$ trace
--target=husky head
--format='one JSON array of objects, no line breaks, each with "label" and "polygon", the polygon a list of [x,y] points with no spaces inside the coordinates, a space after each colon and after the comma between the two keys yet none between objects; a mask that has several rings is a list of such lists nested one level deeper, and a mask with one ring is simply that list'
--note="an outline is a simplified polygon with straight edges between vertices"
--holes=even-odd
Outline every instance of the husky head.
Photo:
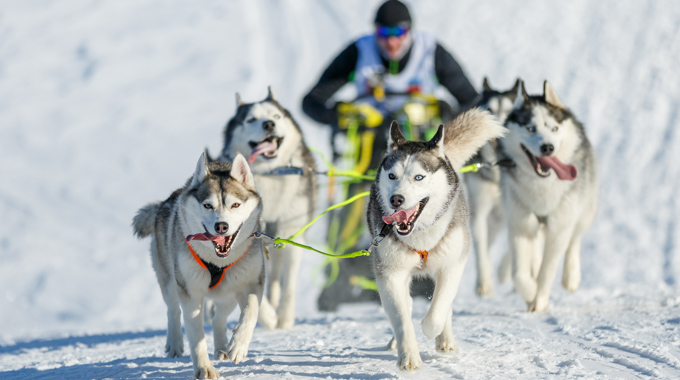
[{"label": "husky head", "polygon": [[506,91],[499,91],[492,88],[489,83],[488,79],[484,76],[482,97],[478,104],[478,108],[487,109],[503,123],[512,109],[516,99],[520,85],[520,79],[518,78],[512,88]]},{"label": "husky head", "polygon": [[543,96],[529,96],[522,81],[513,107],[505,122],[509,132],[502,144],[504,152],[512,158],[519,170],[533,172],[540,177],[549,177],[552,171],[562,180],[574,180],[577,175],[577,170],[573,165],[569,165],[577,149],[584,137],[584,132],[582,127],[562,102],[549,82],[545,80]]},{"label": "husky head", "polygon": [[244,103],[238,94],[236,95],[237,103],[236,115],[229,120],[225,132],[225,143],[222,156],[232,158],[237,152],[245,155],[250,163],[256,171],[265,171],[278,167],[288,165],[295,150],[303,140],[300,128],[295,122],[288,111],[275,100],[270,87],[267,97],[262,101],[254,103]]},{"label": "husky head", "polygon": [[408,235],[414,231],[423,230],[434,224],[446,210],[458,186],[458,178],[445,153],[443,127],[441,126],[429,142],[414,142],[406,140],[395,120],[391,125],[387,151],[379,168],[374,185],[376,192],[382,219],[387,224],[394,224],[396,232],[403,236]]},{"label": "husky head", "polygon": [[201,236],[200,240],[205,240],[205,244],[212,243],[215,253],[218,257],[223,258],[229,255],[232,247],[237,246],[245,241],[258,225],[261,212],[261,201],[255,190],[254,180],[246,159],[238,153],[232,163],[218,162],[209,162],[204,152],[197,163],[196,169],[185,190],[186,194],[184,207],[185,211],[185,224],[194,235],[187,237]]}]

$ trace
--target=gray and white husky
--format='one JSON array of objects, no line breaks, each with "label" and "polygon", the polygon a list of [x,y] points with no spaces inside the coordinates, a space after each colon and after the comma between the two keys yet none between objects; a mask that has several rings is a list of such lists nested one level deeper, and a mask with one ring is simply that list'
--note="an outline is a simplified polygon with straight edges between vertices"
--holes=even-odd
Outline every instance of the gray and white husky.
[{"label": "gray and white husky", "polygon": [[429,311],[421,323],[424,334],[429,338],[436,338],[436,349],[441,352],[453,352],[456,348],[451,326],[452,306],[468,256],[469,242],[468,211],[459,176],[456,171],[488,141],[502,136],[506,131],[489,112],[472,108],[440,128],[429,142],[411,142],[404,138],[396,122],[392,122],[386,153],[378,169],[377,176],[372,186],[367,213],[369,228],[373,236],[383,238],[372,255],[377,285],[382,303],[391,323],[395,335],[387,348],[398,349],[398,367],[403,370],[417,370],[422,364],[411,317],[412,305],[409,289],[413,277],[430,276],[436,283]]},{"label": "gray and white husky", "polygon": [[[493,140],[483,146],[471,161],[484,165],[476,172],[466,173],[464,178],[470,209],[471,230],[477,261],[477,283],[476,290],[479,296],[485,297],[493,295],[493,289],[492,262],[490,258],[489,250],[497,235],[506,226],[501,201],[500,178],[500,169],[497,165],[498,159],[496,152],[497,140]],[[482,99],[478,102],[478,107],[488,110],[499,119],[502,125],[511,110],[517,95],[520,83],[519,78],[511,89],[506,91],[499,91],[492,88],[485,76],[483,83]],[[505,283],[511,276],[510,254],[504,256],[498,271],[499,282]]]},{"label": "gray and white husky", "polygon": [[[510,248],[513,256],[513,280],[516,289],[526,302],[530,311],[543,311],[547,308],[551,290],[560,260],[564,257],[562,285],[571,292],[576,290],[581,280],[580,259],[581,238],[595,218],[598,201],[598,173],[596,156],[583,127],[561,101],[552,86],[545,80],[543,96],[528,96],[522,82],[514,106],[505,123],[509,133],[500,143],[500,153],[512,160],[516,166],[501,169],[501,183],[503,203],[508,222]],[[543,258],[536,278],[531,272],[532,258],[538,235],[542,229],[544,236]]]},{"label": "gray and white husky", "polygon": [[[267,234],[277,237],[287,237],[296,232],[312,219],[316,201],[317,187],[314,160],[304,141],[301,130],[288,111],[275,100],[270,87],[267,98],[262,101],[245,104],[237,93],[237,114],[230,119],[226,127],[224,148],[219,160],[230,161],[236,154],[240,153],[246,156],[251,165],[257,189],[263,203],[262,217],[266,225]],[[295,301],[297,278],[301,262],[302,252],[301,248],[288,245],[284,250],[278,250],[270,255],[271,265],[268,271],[267,295],[269,302],[279,312],[277,321],[260,319],[266,327],[288,329],[293,326],[295,319]],[[302,243],[303,239],[301,235],[296,240]]]},{"label": "gray and white husky", "polygon": [[[168,311],[168,329],[165,349],[169,357],[181,356],[184,351],[180,318],[182,313],[196,378],[215,378],[220,377],[209,359],[203,326],[204,301],[207,297],[215,303],[215,313],[212,323],[215,343],[214,360],[229,359],[237,364],[246,357],[258,316],[258,311],[263,295],[265,271],[263,245],[254,235],[261,230],[262,205],[248,164],[243,156],[237,154],[232,163],[208,162],[204,153],[199,160],[193,175],[182,188],[177,190],[165,201],[152,203],[140,209],[133,220],[134,233],[140,238],[151,236],[151,259]],[[238,302],[241,312],[239,321],[229,342],[227,342],[226,321]]]}]

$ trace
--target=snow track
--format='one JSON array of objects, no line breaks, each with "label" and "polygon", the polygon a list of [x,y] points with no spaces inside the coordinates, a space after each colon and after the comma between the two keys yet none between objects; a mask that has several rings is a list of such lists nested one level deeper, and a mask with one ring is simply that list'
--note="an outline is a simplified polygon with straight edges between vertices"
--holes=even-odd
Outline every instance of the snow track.
[{"label": "snow track", "polygon": [[[299,102],[333,57],[354,38],[370,30],[378,0],[317,1],[307,0],[174,1],[142,0],[131,2],[72,0],[53,2],[26,0],[0,4],[0,378],[138,379],[145,378],[187,379],[191,376],[190,359],[164,359],[166,310],[149,261],[148,242],[134,239],[129,223],[138,208],[151,201],[163,199],[186,181],[204,147],[215,155],[222,147],[222,129],[234,110],[236,91],[248,102],[265,97],[267,85],[298,120],[310,145],[328,152],[328,131],[303,116]],[[582,242],[582,287],[572,296],[555,284],[548,313],[530,315],[509,285],[496,285],[496,299],[481,300],[474,296],[474,259],[466,270],[454,308],[453,328],[459,351],[449,356],[439,354],[416,326],[424,367],[417,375],[397,371],[396,353],[382,350],[390,338],[390,326],[379,305],[349,305],[330,315],[316,312],[317,288],[310,275],[323,258],[306,255],[300,277],[297,324],[291,332],[256,330],[248,359],[242,364],[216,363],[225,378],[294,378],[327,377],[332,379],[449,378],[680,378],[680,233],[678,193],[680,182],[680,3],[672,0],[571,1],[515,0],[454,1],[422,0],[411,2],[415,26],[435,34],[453,53],[478,89],[486,75],[494,87],[508,87],[522,76],[530,93],[539,93],[544,79],[550,80],[564,102],[584,124],[598,156],[602,185],[598,217]],[[306,240],[316,246],[324,245],[324,226],[313,227]],[[419,298],[413,308],[417,325],[425,313],[427,302]],[[502,238],[492,248],[495,263],[507,247]]]}]

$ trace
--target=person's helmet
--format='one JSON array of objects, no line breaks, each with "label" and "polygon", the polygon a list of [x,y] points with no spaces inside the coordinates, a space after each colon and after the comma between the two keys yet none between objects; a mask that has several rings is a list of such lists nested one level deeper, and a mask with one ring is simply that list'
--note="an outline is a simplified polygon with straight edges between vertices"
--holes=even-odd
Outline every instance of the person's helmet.
[{"label": "person's helmet", "polygon": [[377,11],[374,23],[377,26],[410,26],[411,22],[411,17],[407,6],[398,0],[388,0],[380,6]]}]

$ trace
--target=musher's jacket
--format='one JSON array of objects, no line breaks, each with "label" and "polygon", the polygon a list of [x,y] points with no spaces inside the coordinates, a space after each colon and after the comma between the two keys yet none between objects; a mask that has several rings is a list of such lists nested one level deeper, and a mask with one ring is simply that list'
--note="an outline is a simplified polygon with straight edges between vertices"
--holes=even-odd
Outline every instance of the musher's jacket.
[{"label": "musher's jacket", "polygon": [[[350,81],[354,83],[359,97],[371,93],[376,81],[381,81],[387,93],[403,93],[417,91],[423,94],[433,94],[439,84],[445,87],[456,99],[462,107],[470,105],[477,97],[477,93],[454,58],[429,34],[418,31],[412,31],[412,43],[408,51],[401,60],[390,62],[382,56],[378,48],[375,33],[363,36],[350,45],[336,57],[322,75],[318,82],[303,99],[303,111],[313,119],[320,123],[331,124],[336,123],[337,113],[333,105],[327,105],[330,98],[344,85]],[[392,108],[389,112],[395,111],[399,104],[395,104]]]}]

